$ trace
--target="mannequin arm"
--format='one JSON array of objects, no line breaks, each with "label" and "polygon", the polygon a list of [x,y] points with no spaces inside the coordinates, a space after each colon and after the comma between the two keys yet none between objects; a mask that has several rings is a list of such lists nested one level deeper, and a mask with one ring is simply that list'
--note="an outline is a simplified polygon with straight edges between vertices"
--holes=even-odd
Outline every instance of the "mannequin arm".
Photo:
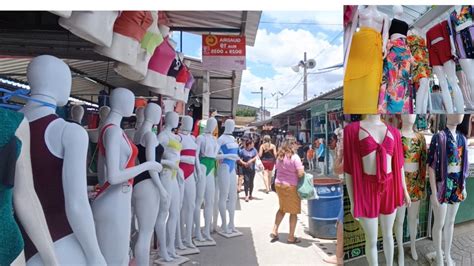
[{"label": "mannequin arm", "polygon": [[202,138],[199,136],[196,140],[197,147],[196,150],[196,157],[195,170],[196,174],[195,176],[197,183],[201,178],[201,166],[199,158],[200,156],[200,149]]},{"label": "mannequin arm", "polygon": [[123,138],[122,131],[118,126],[113,126],[108,129],[105,133],[104,141],[106,153],[106,158],[107,181],[112,185],[123,183],[145,171],[152,170],[159,171],[161,166],[155,161],[148,161],[137,166],[121,170],[120,167],[120,151],[122,139]]},{"label": "mannequin arm", "polygon": [[176,162],[170,160],[162,159],[161,162],[162,165],[166,167],[170,168],[174,170],[178,170],[179,168],[178,164],[176,164]]},{"label": "mannequin arm", "polygon": [[428,167],[429,178],[431,191],[432,193],[431,198],[432,196],[431,203],[434,204],[439,207],[439,202],[437,198],[437,193],[436,178],[434,169],[430,167]]},{"label": "mannequin arm", "polygon": [[37,249],[40,255],[44,265],[59,265],[55,253],[52,240],[50,234],[45,218],[41,204],[34,189],[32,170],[30,155],[30,134],[29,125],[26,119],[23,119],[15,135],[22,141],[21,152],[17,161],[15,171],[15,184],[13,192],[13,199],[15,212],[25,230]]},{"label": "mannequin arm", "polygon": [[[357,8],[354,15],[354,19],[351,24],[349,38],[347,38],[347,43],[345,44],[344,59],[344,70],[346,67],[350,51],[351,44],[352,42],[352,38],[357,28],[359,19],[358,8]],[[345,37],[344,40],[346,40]]]},{"label": "mannequin arm", "polygon": [[405,205],[408,207],[412,206],[411,205],[411,199],[408,192],[406,184],[404,169],[404,167],[402,167],[400,171],[401,171],[402,184],[404,193],[405,201]]},{"label": "mannequin arm", "polygon": [[383,17],[384,17],[383,34],[382,32],[383,41],[382,45],[383,57],[384,59],[387,55],[387,45],[388,43],[390,22],[387,15],[384,14]]},{"label": "mannequin arm", "polygon": [[[156,153],[156,147],[158,146],[158,142],[156,136],[153,132],[149,131],[145,136],[146,158],[147,161],[156,161],[156,157],[155,159]],[[158,163],[161,169],[157,172],[158,171],[149,171],[149,173],[153,182],[158,189],[160,194],[161,199],[166,199],[168,198],[168,194],[166,190],[164,188],[159,177],[158,172],[161,172],[162,168],[162,165]]]},{"label": "mannequin arm", "polygon": [[88,264],[106,265],[106,261],[101,253],[96,236],[95,226],[92,213],[87,196],[86,169],[86,160],[88,145],[88,138],[84,129],[76,124],[68,123],[63,130],[62,139],[62,143],[64,148],[63,163],[63,185],[66,213],[69,223],[87,258]]},{"label": "mannequin arm", "polygon": [[353,188],[352,176],[346,173],[344,173],[346,180],[346,186],[349,198],[351,204],[350,209],[351,214],[354,215],[354,208],[353,203],[354,205]]}]

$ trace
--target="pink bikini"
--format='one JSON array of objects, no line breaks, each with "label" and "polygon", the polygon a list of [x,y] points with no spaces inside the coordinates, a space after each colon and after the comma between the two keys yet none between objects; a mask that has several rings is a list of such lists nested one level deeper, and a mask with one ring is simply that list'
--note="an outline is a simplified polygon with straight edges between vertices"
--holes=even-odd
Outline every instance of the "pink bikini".
[{"label": "pink bikini", "polygon": [[[354,122],[344,128],[344,172],[352,176],[353,182],[353,196],[354,218],[375,218],[382,214],[388,215],[393,213],[397,207],[403,205],[403,191],[401,171],[404,162],[403,151],[401,143],[401,137],[399,131],[394,127],[387,125],[387,129],[383,140],[380,144],[376,142],[370,133],[360,126],[360,122]],[[369,175],[364,172],[362,158],[370,154],[375,151],[376,155],[376,175]],[[387,174],[387,155],[392,156],[392,172]],[[360,141],[359,134],[360,129],[364,131],[369,135]],[[388,136],[389,131],[393,137],[393,139]]]}]

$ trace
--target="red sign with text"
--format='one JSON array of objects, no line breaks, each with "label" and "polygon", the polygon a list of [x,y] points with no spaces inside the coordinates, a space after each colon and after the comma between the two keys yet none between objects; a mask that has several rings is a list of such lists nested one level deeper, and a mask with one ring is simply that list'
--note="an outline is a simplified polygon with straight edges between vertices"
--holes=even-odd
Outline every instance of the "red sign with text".
[{"label": "red sign with text", "polygon": [[202,59],[204,67],[209,70],[244,70],[246,67],[246,41],[245,36],[210,35],[202,35]]}]

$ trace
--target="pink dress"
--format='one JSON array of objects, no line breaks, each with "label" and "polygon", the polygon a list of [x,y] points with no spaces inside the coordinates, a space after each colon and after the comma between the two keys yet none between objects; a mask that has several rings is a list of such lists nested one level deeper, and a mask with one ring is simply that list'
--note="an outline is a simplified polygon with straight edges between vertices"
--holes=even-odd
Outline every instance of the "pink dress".
[{"label": "pink dress", "polygon": [[[380,144],[375,141],[369,132],[360,127],[360,122],[354,122],[344,128],[344,172],[352,176],[353,186],[353,196],[354,218],[375,218],[382,214],[388,215],[393,213],[398,207],[403,205],[403,192],[401,167],[403,167],[404,159],[400,132],[394,127],[387,125],[387,130],[384,139]],[[369,175],[364,172],[362,158],[375,151],[376,153],[376,175]],[[387,155],[392,155],[392,172],[387,174]],[[365,131],[370,135],[359,141],[359,130]],[[393,139],[388,136],[389,131],[393,137]]]}]

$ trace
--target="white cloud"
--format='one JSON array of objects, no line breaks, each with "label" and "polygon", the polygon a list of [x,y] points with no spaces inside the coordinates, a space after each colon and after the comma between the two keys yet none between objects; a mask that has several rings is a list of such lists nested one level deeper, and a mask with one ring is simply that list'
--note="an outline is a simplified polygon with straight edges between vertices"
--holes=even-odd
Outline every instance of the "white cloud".
[{"label": "white cloud", "polygon": [[[260,65],[271,66],[276,73],[273,77],[262,77],[253,69],[247,69],[243,74],[239,103],[247,104],[260,107],[260,96],[257,94],[251,94],[250,91],[258,91],[261,85],[264,87],[264,95],[267,97],[266,106],[272,107],[276,107],[276,99],[270,95],[278,90],[284,93],[288,92],[302,77],[302,73],[296,73],[291,70],[291,66],[294,65],[303,58],[303,53],[307,51],[308,59],[320,54],[316,59],[317,63],[316,69],[331,66],[342,63],[342,44],[336,45],[330,44],[329,41],[318,33],[314,34],[305,30],[295,30],[285,29],[277,33],[271,33],[264,29],[259,29],[257,36],[255,47],[248,47],[247,54],[247,60]],[[308,98],[309,98],[342,85],[343,73],[341,69],[327,73],[308,76]],[[279,101],[279,110],[271,109],[272,115],[291,108],[302,102],[303,98],[303,81],[294,90]],[[310,72],[318,71],[313,69]]]},{"label": "white cloud", "polygon": [[[264,12],[264,16],[261,20],[265,22],[269,19],[271,22],[282,23],[303,23],[300,25],[305,25],[304,23],[312,22],[316,24],[314,25],[308,24],[308,26],[316,26],[320,27],[325,30],[338,31],[341,29],[343,21],[343,15],[341,10],[335,11],[303,11],[299,12],[283,11],[276,11]],[[283,24],[281,25],[288,26]]]}]

